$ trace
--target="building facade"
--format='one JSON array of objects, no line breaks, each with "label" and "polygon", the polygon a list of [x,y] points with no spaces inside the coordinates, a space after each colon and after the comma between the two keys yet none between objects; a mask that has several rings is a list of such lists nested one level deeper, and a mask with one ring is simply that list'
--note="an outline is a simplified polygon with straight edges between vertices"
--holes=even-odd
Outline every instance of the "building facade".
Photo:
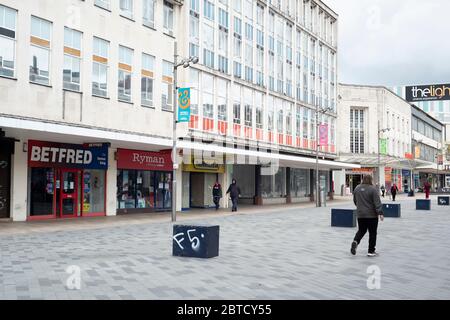
[{"label": "building facade", "polygon": [[415,158],[424,162],[416,168],[414,182],[417,188],[423,188],[424,183],[427,181],[432,185],[433,191],[438,191],[447,186],[447,180],[448,172],[445,167],[446,162],[445,145],[445,125],[440,122],[418,107],[413,104],[411,108],[412,116],[412,142]]},{"label": "building facade", "polygon": [[411,185],[411,175],[415,165],[412,160],[411,149],[411,108],[410,104],[385,87],[377,86],[366,86],[339,84],[338,89],[338,131],[339,157],[340,161],[360,164],[362,168],[335,172],[335,184],[340,187],[342,192],[352,192],[361,182],[364,175],[369,174],[373,175],[376,182],[388,189],[395,183],[401,191],[409,192]]},{"label": "building facade", "polygon": [[[319,122],[328,125],[328,143],[320,147],[320,159],[335,160],[337,155],[336,145],[337,15],[320,1],[315,1],[193,0],[184,6],[182,24],[189,33],[180,34],[183,49],[191,56],[198,56],[201,63],[185,71],[184,79],[190,79],[185,85],[194,89],[191,96],[193,118],[189,125],[189,137],[255,149],[276,150],[280,153],[310,157],[314,156],[316,145],[316,107],[329,108],[328,112],[320,115]],[[310,163],[303,163],[297,169],[281,165],[275,175],[262,175],[260,166],[248,164],[244,161],[212,171],[208,168],[202,172],[193,172],[190,166],[183,174],[183,181],[192,180],[184,186],[191,189],[191,198],[183,197],[183,208],[211,205],[213,200],[195,199],[197,194],[211,193],[201,186],[210,185],[218,175],[220,181],[227,183],[234,177],[240,182],[244,201],[251,203],[284,203],[288,201],[309,201],[313,196],[313,174]],[[326,190],[332,192],[331,173],[325,169],[320,176]]]},{"label": "building facade", "polygon": [[[218,179],[225,188],[233,176],[238,179],[245,201],[258,204],[309,201],[314,197],[314,156],[318,129],[315,113],[318,108],[329,108],[320,114],[319,123],[326,125],[328,141],[320,146],[321,185],[323,189],[332,192],[331,170],[353,165],[337,163],[336,124],[337,15],[320,1],[214,1],[100,0],[28,1],[0,0],[0,90],[3,99],[0,106],[1,150],[0,215],[18,221],[162,211],[170,210],[172,205],[173,158],[171,154],[174,101],[174,49],[176,41],[179,57],[199,56],[200,64],[178,71],[178,87],[191,87],[191,116],[189,124],[177,124],[177,138],[180,151],[176,156],[177,164],[177,210],[211,206],[211,185]],[[277,170],[266,175],[267,165],[252,161],[251,156],[277,161]],[[224,197],[222,206],[229,205]]]}]

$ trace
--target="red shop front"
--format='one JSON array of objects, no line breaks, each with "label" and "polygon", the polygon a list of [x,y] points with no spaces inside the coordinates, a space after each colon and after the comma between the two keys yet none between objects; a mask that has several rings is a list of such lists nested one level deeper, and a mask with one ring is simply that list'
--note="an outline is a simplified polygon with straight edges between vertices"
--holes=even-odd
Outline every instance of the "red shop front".
[{"label": "red shop front", "polygon": [[75,218],[85,216],[104,216],[106,212],[106,172],[108,165],[108,144],[70,144],[40,141],[28,140],[28,165],[29,169],[28,176],[29,195],[28,220],[37,220],[61,218]]},{"label": "red shop front", "polygon": [[118,149],[116,154],[117,164],[117,214],[136,213],[142,213],[162,211],[170,211],[172,206],[172,167],[171,150],[156,152],[122,149]]}]

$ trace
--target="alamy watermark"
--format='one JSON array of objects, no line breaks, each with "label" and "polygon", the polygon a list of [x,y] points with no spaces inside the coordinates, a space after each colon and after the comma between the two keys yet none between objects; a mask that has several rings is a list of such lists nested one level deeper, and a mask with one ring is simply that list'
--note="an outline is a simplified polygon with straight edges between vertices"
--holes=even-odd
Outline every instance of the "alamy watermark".
[{"label": "alamy watermark", "polygon": [[368,267],[366,273],[370,275],[369,276],[366,282],[368,290],[380,290],[381,288],[381,269],[376,265],[372,265]]},{"label": "alamy watermark", "polygon": [[71,265],[66,268],[66,273],[70,274],[66,281],[66,288],[69,290],[81,290],[81,269],[79,266],[75,265]]}]

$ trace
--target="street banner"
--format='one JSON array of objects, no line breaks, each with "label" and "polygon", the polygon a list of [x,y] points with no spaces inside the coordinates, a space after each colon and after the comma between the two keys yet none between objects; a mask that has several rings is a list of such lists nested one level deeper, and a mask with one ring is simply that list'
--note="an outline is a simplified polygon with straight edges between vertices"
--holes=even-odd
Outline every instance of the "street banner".
[{"label": "street banner", "polygon": [[421,150],[419,146],[416,146],[415,149],[415,158],[418,159],[420,158],[421,154]]},{"label": "street banner", "polygon": [[178,122],[189,122],[190,120],[190,88],[179,88],[178,91]]},{"label": "street banner", "polygon": [[380,139],[380,154],[383,155],[387,155],[387,139]]},{"label": "street banner", "polygon": [[442,155],[438,155],[438,165],[443,165],[444,163],[444,156]]},{"label": "street banner", "polygon": [[322,146],[327,146],[328,144],[328,124],[321,124],[319,127],[319,145]]}]

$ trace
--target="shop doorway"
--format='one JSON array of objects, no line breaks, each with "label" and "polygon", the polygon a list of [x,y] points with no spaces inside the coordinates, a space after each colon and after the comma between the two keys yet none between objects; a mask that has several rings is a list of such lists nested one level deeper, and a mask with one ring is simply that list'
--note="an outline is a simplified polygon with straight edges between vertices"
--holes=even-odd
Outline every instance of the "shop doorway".
[{"label": "shop doorway", "polygon": [[190,177],[190,208],[210,208],[215,206],[214,203],[212,193],[212,189],[215,183],[218,179],[218,173],[207,173],[191,172]]},{"label": "shop doorway", "polygon": [[158,172],[155,174],[156,190],[155,197],[156,205],[155,207],[157,210],[166,211],[172,207],[172,173],[166,172]]},{"label": "shop doorway", "polygon": [[10,184],[11,174],[11,154],[6,146],[0,143],[0,218],[10,218]]},{"label": "shop doorway", "polygon": [[79,178],[81,175],[81,170],[65,169],[57,170],[56,175],[56,209],[57,217],[62,218],[74,218],[78,216],[79,196]]}]

